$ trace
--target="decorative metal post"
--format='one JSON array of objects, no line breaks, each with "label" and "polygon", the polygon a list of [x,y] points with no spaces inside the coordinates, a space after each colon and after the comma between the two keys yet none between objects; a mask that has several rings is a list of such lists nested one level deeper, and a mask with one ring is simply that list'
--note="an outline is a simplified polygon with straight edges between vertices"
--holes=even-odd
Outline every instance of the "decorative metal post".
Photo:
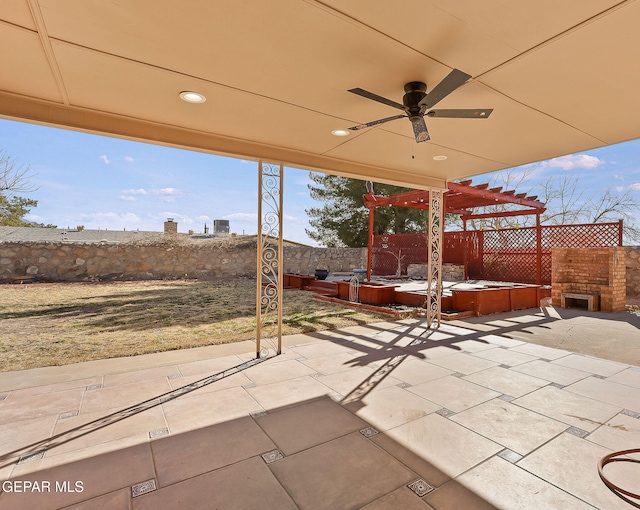
[{"label": "decorative metal post", "polygon": [[440,326],[441,316],[442,272],[442,261],[443,215],[443,192],[446,190],[430,188],[429,195],[428,250],[429,248],[428,259],[427,320],[427,325],[430,329],[436,320],[436,328]]},{"label": "decorative metal post", "polygon": [[[256,358],[265,357],[269,355],[269,347],[273,348],[276,355],[281,353],[283,276],[283,250],[282,227],[283,192],[283,164],[264,163],[260,160],[259,165],[258,200],[257,270],[256,293]],[[262,347],[262,340],[267,343],[268,347]]]},{"label": "decorative metal post", "polygon": [[375,226],[374,217],[374,208],[370,206],[369,210],[368,223],[368,236],[367,259],[367,272],[366,277],[367,281],[371,281],[372,263],[372,257],[374,237],[374,230]]},{"label": "decorative metal post", "polygon": [[542,238],[541,217],[541,213],[537,211],[536,216],[536,282],[537,286],[542,284]]}]

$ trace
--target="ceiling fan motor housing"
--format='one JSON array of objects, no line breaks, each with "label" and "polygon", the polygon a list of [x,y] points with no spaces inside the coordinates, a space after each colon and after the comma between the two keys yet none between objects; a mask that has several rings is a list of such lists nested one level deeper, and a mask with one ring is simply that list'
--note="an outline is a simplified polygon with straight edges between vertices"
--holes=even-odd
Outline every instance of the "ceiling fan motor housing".
[{"label": "ceiling fan motor housing", "polygon": [[417,116],[421,116],[422,112],[422,108],[419,105],[420,101],[425,97],[427,88],[425,83],[421,82],[409,82],[404,87],[405,93],[403,97],[403,105],[407,108],[410,119]]}]

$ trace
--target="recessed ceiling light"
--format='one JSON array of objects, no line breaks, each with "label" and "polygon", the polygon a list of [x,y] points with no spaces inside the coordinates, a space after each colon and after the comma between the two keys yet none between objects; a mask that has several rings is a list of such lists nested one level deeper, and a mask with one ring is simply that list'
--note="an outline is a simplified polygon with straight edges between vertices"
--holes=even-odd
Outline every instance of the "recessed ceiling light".
[{"label": "recessed ceiling light", "polygon": [[184,91],[179,94],[179,97],[186,102],[195,103],[202,103],[206,101],[206,97],[199,93],[191,91]]},{"label": "recessed ceiling light", "polygon": [[351,133],[347,130],[343,129],[337,129],[332,131],[332,134],[336,136],[347,136]]},{"label": "recessed ceiling light", "polygon": [[449,158],[445,155],[437,155],[432,158],[432,159],[438,161],[442,161],[447,159]]}]

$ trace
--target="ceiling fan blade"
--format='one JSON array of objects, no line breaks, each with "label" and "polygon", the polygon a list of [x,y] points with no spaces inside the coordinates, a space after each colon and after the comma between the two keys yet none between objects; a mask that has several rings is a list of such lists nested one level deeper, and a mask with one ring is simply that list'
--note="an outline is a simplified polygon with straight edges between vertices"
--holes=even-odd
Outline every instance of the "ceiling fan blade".
[{"label": "ceiling fan blade", "polygon": [[493,110],[494,109],[439,109],[435,110],[431,110],[425,114],[429,117],[450,118],[478,118],[485,119],[489,117]]},{"label": "ceiling fan blade", "polygon": [[439,83],[419,102],[419,106],[422,106],[426,108],[431,108],[449,94],[465,83],[471,76],[457,69],[454,69]]},{"label": "ceiling fan blade", "polygon": [[411,119],[412,125],[416,142],[418,143],[430,140],[430,138],[425,121],[423,117],[415,117]]},{"label": "ceiling fan blade", "polygon": [[363,124],[358,125],[348,128],[350,130],[355,131],[368,128],[394,120],[406,117],[403,113],[402,115],[398,115],[386,118],[373,121]]},{"label": "ceiling fan blade", "polygon": [[360,88],[354,88],[347,91],[365,98],[373,100],[381,103],[398,109],[405,110],[405,106],[401,104]]}]

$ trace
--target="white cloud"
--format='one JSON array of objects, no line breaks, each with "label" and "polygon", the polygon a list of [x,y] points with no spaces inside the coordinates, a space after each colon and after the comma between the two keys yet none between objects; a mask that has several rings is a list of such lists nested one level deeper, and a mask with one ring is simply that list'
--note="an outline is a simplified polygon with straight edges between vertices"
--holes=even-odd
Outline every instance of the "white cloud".
[{"label": "white cloud", "polygon": [[564,170],[569,170],[581,168],[582,169],[592,169],[602,165],[604,161],[595,156],[583,154],[581,155],[571,155],[555,158],[544,162],[540,165],[545,168],[560,168]]},{"label": "white cloud", "polygon": [[138,188],[140,189],[132,189],[122,190],[123,195],[146,195],[147,191],[142,188]]},{"label": "white cloud", "polygon": [[129,156],[125,156],[124,159],[125,161],[129,162],[133,162],[135,161],[133,157]]},{"label": "white cloud", "polygon": [[206,215],[201,215],[194,218],[198,221],[203,222],[211,222],[212,220],[213,219]]},{"label": "white cloud", "polygon": [[107,165],[111,162],[107,157],[106,155],[101,155],[103,156],[98,157],[104,161],[105,165]]},{"label": "white cloud", "polygon": [[120,200],[125,201],[134,201],[136,200],[135,197],[127,195],[121,195],[119,198]]},{"label": "white cloud", "polygon": [[640,191],[640,182],[636,183],[635,183],[630,186],[632,190]]}]

